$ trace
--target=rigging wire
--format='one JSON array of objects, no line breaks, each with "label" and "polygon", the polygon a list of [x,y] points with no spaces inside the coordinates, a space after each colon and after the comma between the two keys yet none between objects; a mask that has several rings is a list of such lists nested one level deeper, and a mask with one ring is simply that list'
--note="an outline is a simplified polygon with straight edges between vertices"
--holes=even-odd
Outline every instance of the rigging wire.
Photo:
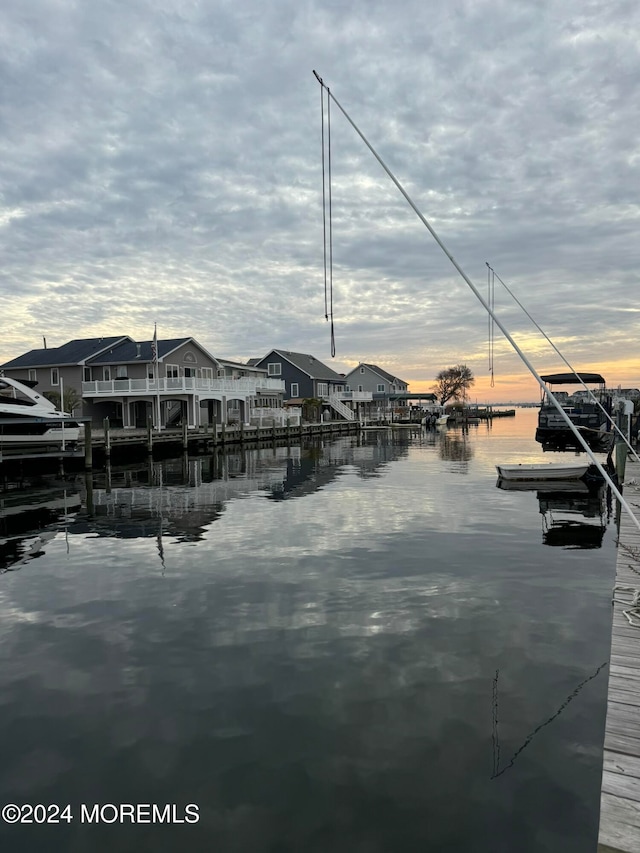
[{"label": "rigging wire", "polygon": [[487,262],[485,262],[491,275],[499,281],[507,292],[530,320],[551,346],[564,363],[576,377],[577,382],[587,391],[590,401],[596,404],[619,435],[627,446],[628,450],[632,453],[636,460],[640,463],[640,458],[614,420],[611,415],[588,387],[582,379],[580,375],[565,357],[524,306],[506,284]]},{"label": "rigging wire", "polygon": [[[331,356],[335,357],[336,352],[333,307],[333,250],[332,227],[332,173],[331,150],[331,113],[330,104],[331,94],[329,89],[314,71],[316,77],[321,85],[321,135],[322,157],[322,197],[323,241],[324,291],[325,318],[330,324],[330,342]],[[324,91],[326,87],[327,94],[325,111]],[[325,139],[325,112],[327,129]]]},{"label": "rigging wire", "polygon": [[491,310],[488,315],[488,339],[489,361],[490,385],[493,388],[495,384],[494,375],[494,351],[495,327],[493,318],[495,294],[495,277],[492,270],[489,266],[488,273],[488,296],[487,301]]},{"label": "rigging wire", "polygon": [[[340,103],[330,91],[327,86],[327,98],[333,100],[346,119],[376,159],[422,223],[426,228],[481,304],[493,316],[497,326],[546,394],[549,400],[559,413],[600,474],[609,485],[613,493],[632,520],[636,527],[640,530],[640,522],[608,472],[604,468],[549,388],[545,384],[538,372],[501,321],[497,318],[479,291],[449,251],[432,226],[419,209],[402,185]],[[314,74],[322,87],[326,86],[315,70]]]},{"label": "rigging wire", "polygon": [[321,86],[320,91],[321,97],[320,101],[321,111],[321,137],[322,159],[322,209],[323,231],[323,253],[324,275],[324,293],[325,319],[328,319],[327,284],[327,254],[326,250],[327,240],[326,217],[326,187],[325,164],[325,142],[324,119],[325,112],[324,103],[324,86]]}]

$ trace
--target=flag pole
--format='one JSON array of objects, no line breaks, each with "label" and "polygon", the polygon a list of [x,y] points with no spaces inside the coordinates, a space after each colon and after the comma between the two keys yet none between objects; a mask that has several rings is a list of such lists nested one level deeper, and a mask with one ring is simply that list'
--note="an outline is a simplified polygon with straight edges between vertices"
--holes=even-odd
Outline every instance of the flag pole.
[{"label": "flag pole", "polygon": [[156,382],[156,429],[159,433],[161,429],[161,415],[160,392],[160,384],[159,367],[158,350],[157,323],[154,323],[154,337],[152,346],[154,366],[154,374]]}]

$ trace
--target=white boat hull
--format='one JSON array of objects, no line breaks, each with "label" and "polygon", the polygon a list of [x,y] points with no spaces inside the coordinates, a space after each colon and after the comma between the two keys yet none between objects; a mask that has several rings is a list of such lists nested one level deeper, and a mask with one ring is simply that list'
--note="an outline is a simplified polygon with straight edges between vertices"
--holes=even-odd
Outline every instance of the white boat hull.
[{"label": "white boat hull", "polygon": [[496,466],[499,477],[505,480],[527,480],[550,481],[556,480],[563,481],[575,479],[579,479],[585,475],[589,467],[588,463],[524,463]]},{"label": "white boat hull", "polygon": [[3,433],[0,437],[0,447],[7,451],[11,449],[18,449],[22,447],[51,447],[57,449],[61,449],[64,442],[65,446],[77,444],[80,440],[82,430],[77,426],[70,426],[63,429],[56,426],[40,434],[23,433],[19,434]]}]

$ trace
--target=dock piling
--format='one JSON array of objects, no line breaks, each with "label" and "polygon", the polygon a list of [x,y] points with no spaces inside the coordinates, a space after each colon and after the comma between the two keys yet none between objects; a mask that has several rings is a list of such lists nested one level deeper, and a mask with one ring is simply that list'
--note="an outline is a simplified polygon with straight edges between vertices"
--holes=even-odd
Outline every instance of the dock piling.
[{"label": "dock piling", "polygon": [[84,438],[85,444],[84,448],[85,452],[85,469],[89,471],[93,468],[93,456],[92,452],[93,448],[92,441],[92,428],[91,421],[87,420],[84,424]]}]

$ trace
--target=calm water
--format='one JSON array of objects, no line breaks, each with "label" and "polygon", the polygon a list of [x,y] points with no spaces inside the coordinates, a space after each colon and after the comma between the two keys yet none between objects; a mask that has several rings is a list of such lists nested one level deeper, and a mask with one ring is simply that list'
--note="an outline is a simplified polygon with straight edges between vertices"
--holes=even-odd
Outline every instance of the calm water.
[{"label": "calm water", "polygon": [[[519,410],[516,418],[446,432],[373,432],[318,446],[247,450],[209,459],[169,460],[66,482],[64,490],[5,496],[0,526],[0,801],[70,805],[71,820],[54,825],[0,827],[2,849],[62,851],[219,851],[223,853],[376,853],[380,851],[595,852],[608,666],[614,562],[615,530],[598,495],[506,491],[496,487],[495,463],[543,459],[533,439],[536,410]],[[188,803],[199,806],[198,824],[82,824],[80,804],[176,804],[179,819]]]}]

